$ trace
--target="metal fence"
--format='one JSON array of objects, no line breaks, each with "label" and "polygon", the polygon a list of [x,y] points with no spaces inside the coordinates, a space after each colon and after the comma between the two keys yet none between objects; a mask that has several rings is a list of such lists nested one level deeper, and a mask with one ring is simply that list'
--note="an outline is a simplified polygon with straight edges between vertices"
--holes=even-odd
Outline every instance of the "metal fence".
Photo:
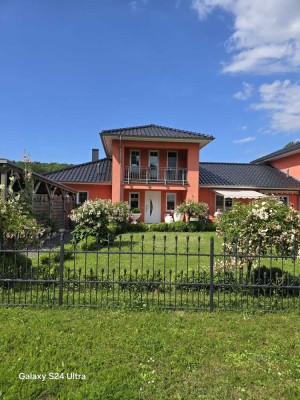
[{"label": "metal fence", "polygon": [[[265,311],[288,310],[300,310],[300,266],[296,256],[290,256],[273,254],[272,248],[266,252],[262,249],[256,254],[225,254],[220,243],[216,243],[213,237],[208,241],[199,235],[161,236],[136,234],[120,236],[113,240],[101,241],[97,238],[89,238],[77,245],[66,243],[63,234],[59,238],[58,243],[50,239],[45,243],[41,241],[34,247],[20,245],[17,240],[1,243],[0,252],[0,304],[7,306],[19,305],[24,306],[30,305],[116,307],[180,309],[187,310],[261,310]],[[247,258],[257,266],[252,268],[240,266],[240,261]]]}]

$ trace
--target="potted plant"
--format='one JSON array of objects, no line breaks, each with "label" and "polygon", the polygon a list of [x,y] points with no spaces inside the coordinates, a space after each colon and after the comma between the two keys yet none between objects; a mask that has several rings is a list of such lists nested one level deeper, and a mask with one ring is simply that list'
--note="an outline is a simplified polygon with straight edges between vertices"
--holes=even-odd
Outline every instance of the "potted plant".
[{"label": "potted plant", "polygon": [[186,201],[182,203],[176,207],[176,214],[180,214],[184,215],[185,214],[190,222],[194,221],[198,221],[201,218],[206,218],[208,209],[208,205],[206,203],[200,202],[195,202],[197,201],[191,199]]},{"label": "potted plant", "polygon": [[175,211],[173,215],[174,222],[176,222],[183,221],[184,217],[184,214],[183,214],[179,212]]},{"label": "potted plant", "polygon": [[133,224],[137,224],[137,220],[140,218],[141,214],[141,212],[139,208],[133,208],[130,210],[130,214],[129,216],[132,221],[131,223]]}]

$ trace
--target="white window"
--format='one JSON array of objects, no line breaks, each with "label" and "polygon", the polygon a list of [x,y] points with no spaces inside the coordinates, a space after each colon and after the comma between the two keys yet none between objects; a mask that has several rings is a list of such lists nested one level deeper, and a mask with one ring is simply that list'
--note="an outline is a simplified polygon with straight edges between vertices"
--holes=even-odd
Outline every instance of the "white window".
[{"label": "white window", "polygon": [[224,198],[224,196],[218,195],[216,195],[216,210],[219,209],[223,212],[232,208],[233,203],[233,199],[231,198]]},{"label": "white window", "polygon": [[131,192],[129,196],[129,203],[130,209],[139,208],[140,208],[139,205],[139,193],[135,193]]},{"label": "white window", "polygon": [[169,211],[174,211],[176,206],[176,194],[174,193],[167,193],[166,198],[166,210]]},{"label": "white window", "polygon": [[88,201],[88,192],[84,191],[85,192],[81,191],[83,192],[78,192],[77,195],[77,204],[83,204],[87,199]]},{"label": "white window", "polygon": [[282,196],[278,195],[274,197],[278,198],[277,199],[286,205],[289,205],[289,196]]}]

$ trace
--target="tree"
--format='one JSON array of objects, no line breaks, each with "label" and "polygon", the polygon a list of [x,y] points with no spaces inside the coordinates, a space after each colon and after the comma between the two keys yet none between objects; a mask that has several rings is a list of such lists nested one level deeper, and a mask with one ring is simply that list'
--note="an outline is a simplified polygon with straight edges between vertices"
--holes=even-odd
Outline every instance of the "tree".
[{"label": "tree", "polygon": [[[230,211],[226,212],[220,216],[217,222],[217,234],[226,237],[226,242],[224,242],[224,253],[239,255],[240,266],[247,265],[249,273],[252,266],[256,266],[257,254],[266,255],[272,248],[273,253],[282,256],[296,257],[300,255],[300,213],[291,206],[287,206],[273,197],[259,199],[247,204],[237,202]],[[226,265],[229,269],[231,265]]]},{"label": "tree", "polygon": [[298,141],[300,140],[297,140],[289,142],[284,146],[284,148],[288,148],[300,142]]}]

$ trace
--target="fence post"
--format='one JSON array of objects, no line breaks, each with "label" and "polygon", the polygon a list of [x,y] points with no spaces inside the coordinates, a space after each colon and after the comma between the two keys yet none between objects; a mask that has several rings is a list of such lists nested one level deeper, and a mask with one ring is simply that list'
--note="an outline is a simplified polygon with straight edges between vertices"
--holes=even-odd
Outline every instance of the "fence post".
[{"label": "fence post", "polygon": [[63,232],[60,236],[60,259],[59,278],[59,300],[58,304],[60,307],[63,303],[63,281],[64,263],[64,234]]},{"label": "fence post", "polygon": [[210,239],[210,311],[211,313],[214,309],[214,302],[213,304],[214,296],[214,254],[214,239],[212,236]]}]

